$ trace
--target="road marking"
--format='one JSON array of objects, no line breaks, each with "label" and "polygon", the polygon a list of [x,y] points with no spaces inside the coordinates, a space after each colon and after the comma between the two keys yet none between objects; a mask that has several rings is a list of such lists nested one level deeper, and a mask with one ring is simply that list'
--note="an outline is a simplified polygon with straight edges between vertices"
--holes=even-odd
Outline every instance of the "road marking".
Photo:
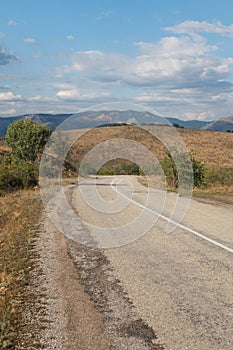
[{"label": "road marking", "polygon": [[196,236],[197,236],[202,239],[207,241],[212,244],[225,250],[231,253],[233,253],[233,249],[210,238],[197,231],[185,226],[182,224],[178,223],[164,215],[159,213],[154,210],[150,209],[134,200],[121,193],[117,188],[116,185],[114,187],[113,184],[116,178],[113,181],[112,179],[111,185],[112,189],[125,198],[131,202],[135,204],[143,209],[147,210],[147,211],[157,215],[158,216],[168,222],[173,224],[182,229],[191,233]]}]

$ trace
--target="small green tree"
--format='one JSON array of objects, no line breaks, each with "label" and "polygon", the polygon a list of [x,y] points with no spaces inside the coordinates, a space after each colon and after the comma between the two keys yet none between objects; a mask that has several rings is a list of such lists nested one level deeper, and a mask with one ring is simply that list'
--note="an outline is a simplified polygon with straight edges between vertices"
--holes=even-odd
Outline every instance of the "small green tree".
[{"label": "small green tree", "polygon": [[47,125],[41,125],[30,120],[29,118],[25,120],[19,120],[14,122],[8,127],[7,132],[5,137],[6,143],[11,149],[11,158],[15,161],[22,160],[31,162],[35,162],[38,156],[38,155],[42,154],[44,147],[48,140],[51,134],[51,130],[49,129]]},{"label": "small green tree", "polygon": [[39,160],[45,145],[49,138],[51,133],[50,129],[47,127],[31,121],[30,119],[14,121],[8,128],[6,135],[6,142],[11,150],[10,154],[3,158],[0,165],[0,196],[10,191],[21,189],[34,187],[38,183],[39,171],[37,160]]},{"label": "small green tree", "polygon": [[205,177],[206,171],[204,164],[200,161],[199,161],[194,157],[194,153],[192,151],[190,154],[190,158],[192,163],[193,171],[193,178],[194,186],[197,187],[201,187],[205,185],[206,185]]},{"label": "small green tree", "polygon": [[[205,168],[203,164],[199,161],[195,159],[193,152],[188,153],[186,152],[175,152],[174,151],[172,155],[169,151],[166,151],[166,156],[161,163],[162,166],[169,185],[174,188],[178,188],[181,178],[185,184],[185,182],[189,183],[192,179],[194,187],[200,187],[205,184]],[[192,174],[190,174],[190,160],[192,165]],[[178,172],[177,166],[180,168]]]}]

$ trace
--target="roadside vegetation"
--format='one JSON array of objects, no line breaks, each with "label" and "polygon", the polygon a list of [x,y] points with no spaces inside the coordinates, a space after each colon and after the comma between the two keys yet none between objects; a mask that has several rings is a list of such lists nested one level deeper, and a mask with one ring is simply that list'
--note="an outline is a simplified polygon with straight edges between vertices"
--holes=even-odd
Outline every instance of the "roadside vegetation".
[{"label": "roadside vegetation", "polygon": [[[194,195],[211,196],[218,195],[222,193],[233,198],[233,159],[232,155],[233,145],[233,137],[232,133],[226,132],[218,132],[203,130],[192,130],[184,128],[176,128],[186,145],[187,149],[190,153],[194,174]],[[153,153],[155,157],[160,163],[166,176],[167,187],[174,191],[177,186],[177,176],[174,164],[170,158],[163,144],[150,133],[136,126],[114,126],[116,127],[95,128],[88,131],[83,134],[72,147],[68,155],[68,161],[78,169],[86,154],[96,145],[107,140],[116,138],[131,139],[143,145]],[[116,160],[115,162],[109,162],[103,165],[98,171],[98,175],[107,175],[130,174],[143,175],[143,172],[137,167],[131,163]],[[170,128],[167,126],[153,126],[158,134],[164,137],[169,137]],[[146,171],[147,174],[154,174],[154,180],[156,185],[160,172],[156,173],[156,169],[152,166],[148,165]],[[85,164],[82,168],[85,168],[87,173],[96,174],[96,169],[91,168],[91,165]],[[129,157],[131,151],[129,148]],[[142,181],[144,176],[141,176]]]},{"label": "roadside vegetation", "polygon": [[1,161],[0,174],[0,196],[16,190],[32,188],[37,185],[38,181],[39,163],[43,149],[51,133],[50,129],[47,127],[31,121],[30,119],[14,121],[8,128],[5,138],[5,143],[9,148],[10,152],[5,155]]},{"label": "roadside vegetation", "polygon": [[42,206],[39,194],[33,188],[38,182],[38,168],[40,156],[50,134],[50,130],[46,126],[42,126],[29,120],[13,122],[8,128],[5,140],[8,150],[7,152],[5,144],[3,156],[0,162],[0,349],[16,348],[17,343],[23,326],[22,313],[25,301],[27,297],[26,291],[26,287],[29,283],[29,272],[33,267],[33,260],[31,254],[32,242],[35,230],[34,225],[39,221],[41,214]]},{"label": "roadside vegetation", "polygon": [[[177,189],[179,185],[179,179],[180,175],[176,166],[177,164],[182,171],[182,176],[183,180],[188,181],[188,180],[193,181],[195,187],[201,188],[206,186],[205,175],[205,168],[202,162],[196,160],[196,159],[192,151],[190,154],[177,152],[175,150],[172,156],[170,152],[165,151],[165,156],[160,162],[160,166],[156,166],[152,164],[144,164],[143,169],[142,169],[136,164],[126,160],[122,159],[118,159],[115,161],[111,161],[102,166],[99,170],[94,169],[88,164],[77,164],[78,169],[81,165],[82,175],[132,175],[145,176],[145,174],[151,176],[158,176],[161,172],[160,167],[162,167],[166,180],[167,186],[174,189]],[[189,165],[191,160],[191,167],[192,165],[193,174],[187,169],[191,170]]]},{"label": "roadside vegetation", "polygon": [[40,220],[42,206],[39,195],[34,191],[24,190],[5,195],[4,197],[0,197],[0,349],[14,348],[17,342],[23,327],[22,318],[22,311],[24,306],[24,302],[27,297],[25,289],[29,282],[29,272],[33,267],[33,260],[31,254],[32,242],[35,230],[34,225]]}]

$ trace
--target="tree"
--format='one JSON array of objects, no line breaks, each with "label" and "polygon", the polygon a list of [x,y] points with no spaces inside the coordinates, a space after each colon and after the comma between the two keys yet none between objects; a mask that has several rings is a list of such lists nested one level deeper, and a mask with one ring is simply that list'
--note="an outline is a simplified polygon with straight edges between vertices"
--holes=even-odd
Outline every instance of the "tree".
[{"label": "tree", "polygon": [[[188,184],[192,179],[194,187],[200,187],[205,184],[205,168],[203,164],[199,161],[195,159],[193,152],[188,153],[184,152],[179,152],[177,151],[172,154],[168,151],[166,151],[166,156],[161,163],[169,185],[174,188],[178,188],[181,179],[185,185],[186,182]],[[190,172],[190,168],[189,164],[190,160],[192,165],[192,175]],[[180,168],[178,172],[177,166]]]},{"label": "tree", "polygon": [[22,160],[31,162],[35,162],[42,153],[45,145],[47,142],[51,134],[51,130],[49,129],[47,125],[41,125],[28,119],[24,120],[19,120],[12,123],[8,128],[5,137],[6,143],[11,149],[11,156],[12,160],[17,161]]},{"label": "tree", "polygon": [[196,187],[200,187],[206,184],[205,178],[205,174],[206,170],[205,167],[202,162],[195,159],[193,152],[190,153],[190,158],[192,163],[193,171],[193,176],[194,186]]}]

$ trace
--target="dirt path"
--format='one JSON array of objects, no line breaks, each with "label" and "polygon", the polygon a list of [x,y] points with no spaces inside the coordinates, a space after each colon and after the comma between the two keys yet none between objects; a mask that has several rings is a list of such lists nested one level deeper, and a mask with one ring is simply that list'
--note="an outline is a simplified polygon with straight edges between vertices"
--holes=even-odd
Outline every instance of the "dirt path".
[{"label": "dirt path", "polygon": [[106,333],[102,315],[96,311],[88,296],[85,292],[83,287],[77,278],[77,272],[67,252],[67,241],[63,235],[59,233],[44,215],[43,219],[38,227],[37,233],[34,244],[34,250],[33,254],[36,261],[36,266],[31,274],[31,283],[28,287],[28,292],[33,296],[38,296],[31,299],[32,305],[29,301],[25,308],[24,316],[26,325],[25,334],[22,335],[22,341],[18,349],[36,349],[41,348],[49,350],[55,349],[68,350],[92,350],[95,343],[96,348],[105,350],[109,349],[109,341]]},{"label": "dirt path", "polygon": [[27,287],[29,296],[24,313],[24,327],[17,350],[25,349],[29,350],[42,349],[50,350],[54,349],[67,350],[87,350],[92,349],[105,350],[109,349],[118,350],[162,350],[155,333],[140,317],[122,287],[120,281],[116,279],[106,257],[100,249],[86,247],[66,238],[63,234],[59,233],[44,214],[37,231],[34,243],[33,256],[35,265],[31,273],[31,284]]}]

